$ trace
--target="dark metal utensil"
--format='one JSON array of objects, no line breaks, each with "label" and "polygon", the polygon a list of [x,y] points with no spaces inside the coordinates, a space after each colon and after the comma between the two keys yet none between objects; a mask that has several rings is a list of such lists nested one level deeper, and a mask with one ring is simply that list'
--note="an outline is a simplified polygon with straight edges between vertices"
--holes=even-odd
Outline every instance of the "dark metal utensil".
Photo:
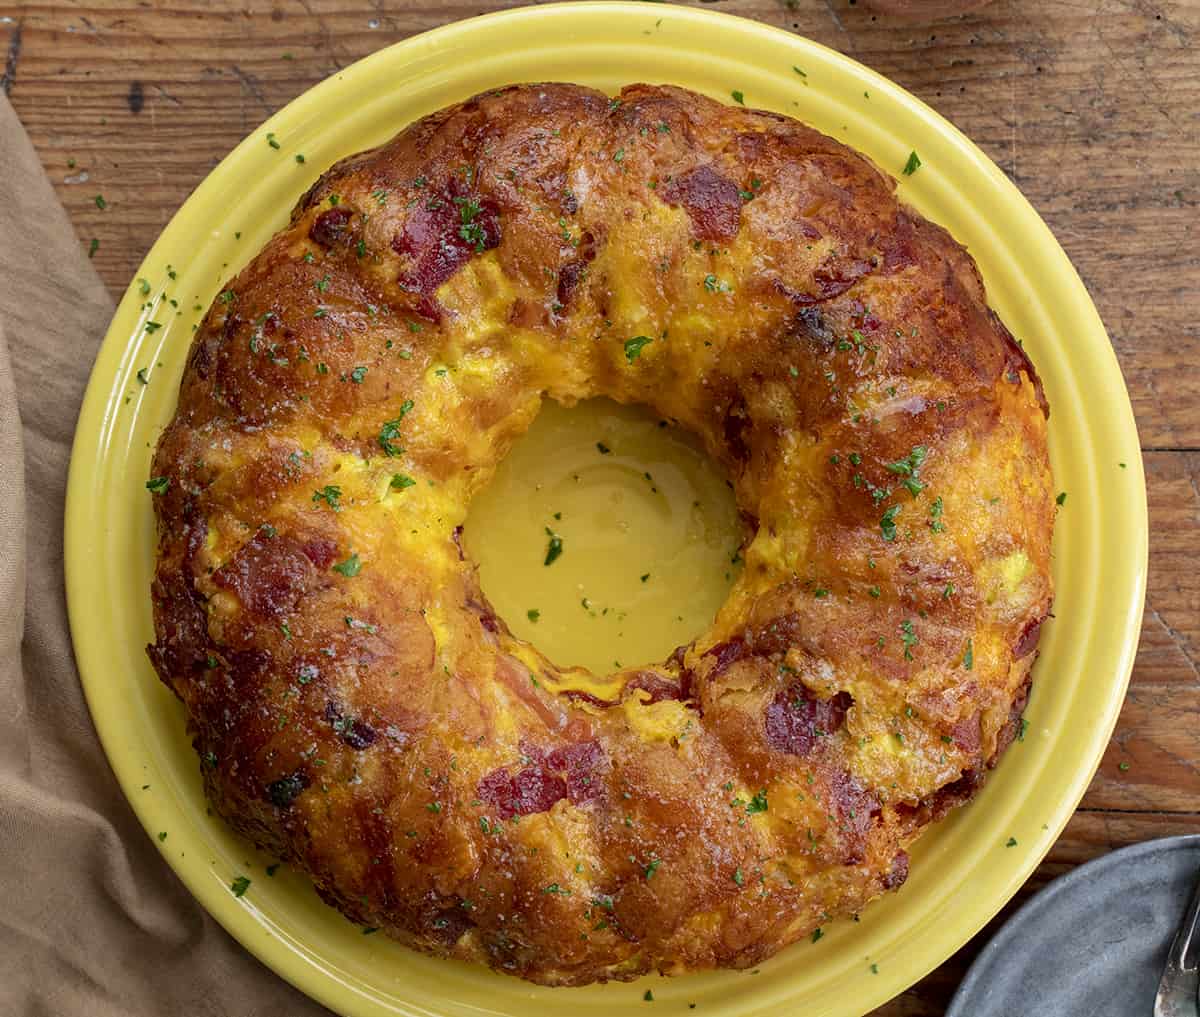
[{"label": "dark metal utensil", "polygon": [[1200,881],[1198,881],[1186,914],[1170,948],[1167,962],[1156,995],[1153,1017],[1200,1017]]}]

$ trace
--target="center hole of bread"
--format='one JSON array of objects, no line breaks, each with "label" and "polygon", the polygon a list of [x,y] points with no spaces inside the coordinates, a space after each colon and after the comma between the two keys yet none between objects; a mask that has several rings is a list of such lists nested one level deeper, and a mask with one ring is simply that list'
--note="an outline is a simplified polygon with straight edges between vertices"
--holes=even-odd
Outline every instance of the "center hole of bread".
[{"label": "center hole of bread", "polygon": [[474,499],[464,530],[465,548],[479,565],[482,590],[515,635],[530,642],[558,666],[582,666],[597,673],[659,661],[707,629],[740,571],[739,547],[743,536],[733,492],[725,475],[690,434],[662,420],[647,409],[596,398],[568,408],[548,400],[529,430],[515,443],[488,486]]}]

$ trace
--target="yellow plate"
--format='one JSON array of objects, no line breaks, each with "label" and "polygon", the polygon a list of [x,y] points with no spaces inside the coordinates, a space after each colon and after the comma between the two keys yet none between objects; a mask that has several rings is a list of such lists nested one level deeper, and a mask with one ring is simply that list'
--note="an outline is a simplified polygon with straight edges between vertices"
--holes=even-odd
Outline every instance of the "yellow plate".
[{"label": "yellow plate", "polygon": [[[274,970],[335,1011],[357,1015],[573,1014],[582,1017],[642,1011],[645,989],[653,988],[655,1012],[737,1015],[860,1015],[915,982],[978,931],[1025,880],[1060,832],[1096,768],[1122,702],[1140,627],[1148,552],[1144,480],[1132,409],[1103,326],[1080,280],[1048,229],[1000,170],[950,124],[888,80],[829,49],[747,20],[659,4],[605,2],[525,8],[451,25],[375,53],[301,96],[241,143],[196,190],[157,241],[121,303],[97,361],[82,409],[71,463],[66,524],[66,569],[72,633],[90,708],[113,769],[148,832],[169,831],[162,853],[209,912]],[[181,709],[156,678],[141,649],[152,637],[149,591],[154,545],[151,500],[144,487],[153,443],[171,414],[194,326],[227,277],[261,248],[320,170],[344,155],[375,145],[424,114],[493,86],[536,79],[573,81],[610,90],[632,81],[671,82],[727,100],[736,88],[750,105],[794,115],[860,150],[897,176],[914,148],[923,166],[899,185],[902,196],[969,246],[986,279],[991,301],[1027,349],[1042,376],[1051,407],[1051,454],[1058,485],[1069,493],[1055,535],[1056,618],[1044,628],[1028,728],[976,802],[926,834],[913,853],[912,877],[900,891],[867,908],[859,923],[835,923],[818,943],[793,946],[753,973],[724,973],[551,991],[464,965],[421,957],[361,931],[319,901],[305,880],[284,870],[267,879],[266,859],[207,815]],[[253,881],[240,899],[228,887],[242,873]]]}]

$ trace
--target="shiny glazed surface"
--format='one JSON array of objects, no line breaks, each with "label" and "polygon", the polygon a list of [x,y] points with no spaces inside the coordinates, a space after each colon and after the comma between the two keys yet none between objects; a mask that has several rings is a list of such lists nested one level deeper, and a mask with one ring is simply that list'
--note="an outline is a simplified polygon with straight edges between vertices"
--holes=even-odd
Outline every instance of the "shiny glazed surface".
[{"label": "shiny glazed surface", "polygon": [[[392,143],[340,162],[299,202],[290,224],[217,298],[194,341],[175,419],[161,438],[153,469],[160,536],[151,660],[186,705],[212,803],[234,827],[310,874],[322,896],[352,918],[419,949],[475,961],[551,985],[718,966],[748,967],[907,878],[907,846],[927,823],[971,796],[1017,730],[1040,626],[1051,606],[1050,539],[1054,512],[1041,387],[1027,357],[990,309],[973,262],[947,233],[894,201],[892,180],[843,146],[788,118],[719,104],[680,89],[630,85],[616,99],[576,86],[546,84],[495,90],[408,127]],[[565,404],[597,395],[645,405],[696,433],[729,475],[750,533],[743,570],[711,629],[660,665],[599,674],[558,668],[510,634],[486,602],[458,535],[469,501],[547,396]]]}]

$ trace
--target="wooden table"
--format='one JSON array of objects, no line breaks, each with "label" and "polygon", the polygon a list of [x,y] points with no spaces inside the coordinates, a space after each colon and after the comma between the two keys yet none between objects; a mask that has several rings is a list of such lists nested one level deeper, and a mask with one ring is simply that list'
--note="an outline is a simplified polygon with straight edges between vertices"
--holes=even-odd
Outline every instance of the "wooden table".
[{"label": "wooden table", "polygon": [[[928,24],[875,16],[857,0],[717,0],[721,10],[761,20],[844,51],[894,80],[938,109],[984,149],[1032,201],[1076,264],[1110,332],[1132,396],[1145,455],[1151,526],[1151,571],[1142,640],[1133,681],[1116,734],[1082,806],[1018,901],[1052,877],[1114,847],[1169,834],[1200,833],[1200,333],[1200,255],[1196,225],[1200,195],[1200,5],[1196,0],[999,0],[976,13]],[[246,0],[176,0],[172,3],[42,0],[14,5],[0,3],[0,55],[4,83],[87,250],[96,239],[95,264],[116,297],[170,216],[217,161],[269,114],[334,71],[391,42],[442,23],[508,6],[498,0]],[[940,1014],[989,929],[924,981],[876,1012],[887,1017]]]}]

